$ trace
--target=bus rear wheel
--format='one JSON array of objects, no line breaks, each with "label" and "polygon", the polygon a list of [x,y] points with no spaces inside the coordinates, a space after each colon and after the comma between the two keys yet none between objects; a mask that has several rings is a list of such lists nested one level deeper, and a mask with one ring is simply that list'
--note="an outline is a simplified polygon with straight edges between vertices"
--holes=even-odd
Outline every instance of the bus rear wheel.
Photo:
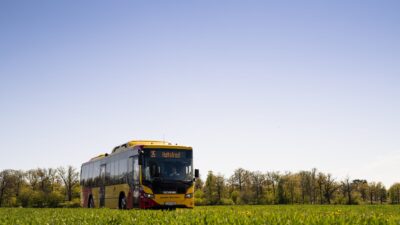
[{"label": "bus rear wheel", "polygon": [[92,196],[90,194],[88,201],[88,208],[94,208],[94,201]]},{"label": "bus rear wheel", "polygon": [[121,192],[120,194],[119,201],[119,209],[127,209],[127,202],[126,197],[124,193],[125,192]]}]

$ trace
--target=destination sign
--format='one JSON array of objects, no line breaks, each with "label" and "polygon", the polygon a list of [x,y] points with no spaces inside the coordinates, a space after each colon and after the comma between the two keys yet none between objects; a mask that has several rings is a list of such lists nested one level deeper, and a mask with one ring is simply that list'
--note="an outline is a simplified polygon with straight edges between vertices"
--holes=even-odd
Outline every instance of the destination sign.
[{"label": "destination sign", "polygon": [[186,152],[176,151],[172,150],[150,150],[149,153],[150,158],[166,158],[175,159],[186,158]]},{"label": "destination sign", "polygon": [[181,158],[181,153],[179,152],[162,152],[161,154],[163,158]]}]

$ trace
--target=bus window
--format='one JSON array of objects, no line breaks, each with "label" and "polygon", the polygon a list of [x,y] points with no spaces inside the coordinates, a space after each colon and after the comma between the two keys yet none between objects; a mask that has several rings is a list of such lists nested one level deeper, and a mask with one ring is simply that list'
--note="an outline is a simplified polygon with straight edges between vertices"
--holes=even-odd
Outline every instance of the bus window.
[{"label": "bus window", "polygon": [[109,162],[106,166],[106,172],[105,179],[106,185],[109,185],[110,183],[110,179],[111,173],[110,164]]},{"label": "bus window", "polygon": [[110,164],[110,169],[111,173],[110,178],[110,184],[114,184],[115,175],[115,171],[114,166],[115,162],[113,160]]},{"label": "bus window", "polygon": [[80,182],[83,187],[84,184],[84,174],[85,170],[83,165],[81,168],[80,178],[81,182]]},{"label": "bus window", "polygon": [[98,161],[94,163],[94,185],[97,186],[99,185],[100,175],[100,161]]},{"label": "bus window", "polygon": [[89,166],[87,165],[86,164],[84,168],[85,172],[84,173],[85,185],[89,185]]},{"label": "bus window", "polygon": [[119,159],[119,181],[120,183],[124,183],[125,182],[125,178],[124,180],[126,174],[125,174],[127,169],[126,166],[127,168],[127,163],[125,159],[121,159],[120,161]]},{"label": "bus window", "polygon": [[134,184],[139,184],[139,169],[138,160],[138,156],[135,156],[133,159],[133,174]]},{"label": "bus window", "polygon": [[89,185],[91,186],[93,185],[94,171],[94,165],[92,162],[89,166],[89,179],[88,177]]},{"label": "bus window", "polygon": [[132,180],[133,182],[133,157],[131,157],[128,159],[127,172],[127,180],[129,184],[133,184]]},{"label": "bus window", "polygon": [[185,168],[185,177],[186,175],[185,179],[187,180],[191,180],[193,176],[192,175],[192,168],[191,163],[190,165],[186,165]]},{"label": "bus window", "polygon": [[117,160],[115,161],[114,162],[114,169],[115,173],[114,178],[114,182],[115,184],[119,184],[119,161]]}]

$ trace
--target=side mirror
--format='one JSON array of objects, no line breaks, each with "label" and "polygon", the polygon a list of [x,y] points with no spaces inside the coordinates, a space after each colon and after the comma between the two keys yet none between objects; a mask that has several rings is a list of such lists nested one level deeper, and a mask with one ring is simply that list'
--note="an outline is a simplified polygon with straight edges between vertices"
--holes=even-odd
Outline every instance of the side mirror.
[{"label": "side mirror", "polygon": [[199,178],[199,169],[195,169],[195,178]]},{"label": "side mirror", "polygon": [[139,149],[138,152],[138,164],[141,165],[143,164],[143,157],[144,151],[141,149]]}]

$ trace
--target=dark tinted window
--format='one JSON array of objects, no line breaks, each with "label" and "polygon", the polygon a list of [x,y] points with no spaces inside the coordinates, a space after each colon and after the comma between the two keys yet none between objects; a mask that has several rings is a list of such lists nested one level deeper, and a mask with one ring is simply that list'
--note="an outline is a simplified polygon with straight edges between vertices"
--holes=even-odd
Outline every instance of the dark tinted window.
[{"label": "dark tinted window", "polygon": [[120,183],[124,183],[126,182],[125,177],[126,179],[127,167],[127,159],[121,159],[123,160],[119,160],[119,177]]},{"label": "dark tinted window", "polygon": [[110,182],[111,170],[110,164],[109,162],[106,166],[106,174],[105,179],[107,186]]},{"label": "dark tinted window", "polygon": [[133,174],[134,179],[134,183],[137,184],[139,184],[139,169],[138,160],[138,156],[135,156],[133,162],[133,170],[134,176]]}]

